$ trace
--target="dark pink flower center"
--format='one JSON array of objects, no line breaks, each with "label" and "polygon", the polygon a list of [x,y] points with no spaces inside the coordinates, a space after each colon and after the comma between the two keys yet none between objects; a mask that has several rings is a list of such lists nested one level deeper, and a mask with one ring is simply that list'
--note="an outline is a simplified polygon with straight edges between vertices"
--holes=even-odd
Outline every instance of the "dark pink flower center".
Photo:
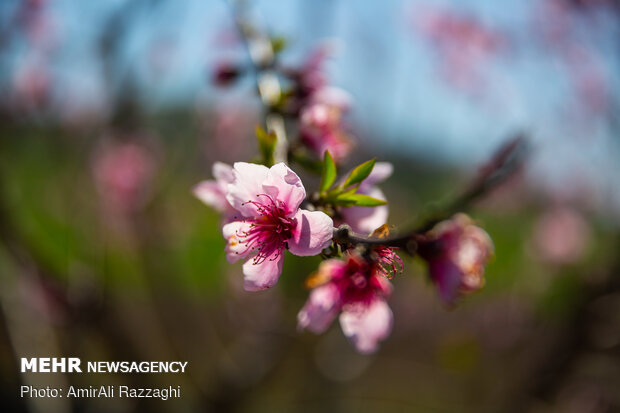
[{"label": "dark pink flower center", "polygon": [[256,197],[265,197],[267,202],[262,203],[258,201],[249,201],[244,204],[253,204],[258,212],[259,216],[243,221],[250,224],[250,228],[246,231],[238,231],[236,234],[240,242],[246,246],[244,253],[248,251],[257,251],[253,259],[253,264],[260,264],[269,258],[270,262],[276,260],[287,246],[287,242],[292,236],[292,232],[297,220],[287,216],[284,202],[273,198],[266,194],[260,194]]},{"label": "dark pink flower center", "polygon": [[367,262],[363,259],[358,259],[350,258],[347,262],[346,268],[339,274],[333,280],[341,294],[341,303],[344,305],[356,303],[370,304],[377,296],[383,294],[383,290],[379,279],[381,270],[377,263],[373,262]]}]

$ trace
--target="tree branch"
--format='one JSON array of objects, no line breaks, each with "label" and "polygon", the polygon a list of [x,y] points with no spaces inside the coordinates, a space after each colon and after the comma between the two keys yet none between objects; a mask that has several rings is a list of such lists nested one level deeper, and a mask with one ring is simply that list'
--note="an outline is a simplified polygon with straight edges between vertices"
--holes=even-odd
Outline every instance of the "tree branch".
[{"label": "tree branch", "polygon": [[278,75],[275,69],[275,53],[270,38],[262,33],[258,32],[249,22],[241,1],[231,1],[235,23],[247,48],[256,77],[257,88],[261,101],[266,109],[265,120],[267,132],[272,133],[277,137],[274,152],[274,163],[287,162],[288,143],[283,116],[276,110],[276,106],[280,100],[282,92]]},{"label": "tree branch", "polygon": [[424,241],[426,233],[441,221],[449,218],[456,213],[467,209],[472,202],[488,194],[521,168],[528,152],[528,144],[524,134],[518,134],[500,147],[489,161],[480,169],[480,173],[464,193],[446,207],[433,218],[414,230],[401,234],[384,238],[366,237],[352,233],[350,228],[344,225],[334,230],[333,241],[341,245],[364,246],[369,249],[374,246],[381,246],[399,248],[411,255],[415,255],[419,241]]}]

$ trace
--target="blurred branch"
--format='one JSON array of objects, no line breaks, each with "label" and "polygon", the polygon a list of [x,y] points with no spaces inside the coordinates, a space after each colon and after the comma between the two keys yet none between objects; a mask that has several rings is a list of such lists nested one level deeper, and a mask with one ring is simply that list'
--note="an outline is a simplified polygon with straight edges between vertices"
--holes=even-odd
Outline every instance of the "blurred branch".
[{"label": "blurred branch", "polygon": [[132,126],[138,113],[138,91],[134,72],[123,68],[122,62],[123,54],[123,46],[127,41],[131,31],[135,26],[137,18],[150,7],[155,7],[163,2],[160,0],[133,0],[120,5],[110,16],[103,26],[99,43],[99,49],[103,70],[104,81],[108,86],[108,92],[113,103],[114,112],[112,118],[113,122]]},{"label": "blurred branch", "polygon": [[455,212],[466,209],[475,201],[479,198],[489,193],[520,169],[529,149],[527,140],[525,134],[521,133],[516,136],[505,143],[496,151],[494,155],[481,169],[477,177],[463,194],[453,202],[449,209]]},{"label": "blurred branch", "polygon": [[259,32],[252,24],[247,15],[247,9],[243,2],[238,0],[231,0],[230,3],[237,28],[247,48],[256,77],[257,88],[262,103],[266,109],[265,120],[267,132],[275,134],[276,142],[274,153],[274,163],[287,162],[288,143],[283,116],[276,110],[276,106],[281,99],[282,91],[278,76],[274,68],[276,57],[270,38],[264,33]]},{"label": "blurred branch", "polygon": [[345,245],[380,246],[393,247],[402,249],[411,255],[416,254],[418,242],[424,238],[426,233],[441,221],[449,218],[456,213],[467,210],[473,202],[488,194],[504,182],[521,168],[528,152],[527,140],[524,134],[518,134],[500,147],[486,164],[480,170],[479,174],[464,192],[464,193],[421,226],[407,233],[385,238],[366,237],[353,234],[348,226],[344,225],[334,230],[333,240],[337,243]]}]

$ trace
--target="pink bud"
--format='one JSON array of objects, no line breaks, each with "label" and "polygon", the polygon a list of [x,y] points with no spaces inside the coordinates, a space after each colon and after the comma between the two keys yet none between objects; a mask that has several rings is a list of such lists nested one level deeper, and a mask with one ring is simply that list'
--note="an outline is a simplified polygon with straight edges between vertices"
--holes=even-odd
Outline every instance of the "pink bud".
[{"label": "pink bud", "polygon": [[238,78],[242,72],[238,65],[228,62],[222,62],[217,65],[212,75],[212,80],[216,86],[224,87],[232,85]]},{"label": "pink bud", "polygon": [[430,277],[436,285],[442,300],[448,304],[452,305],[462,296],[482,288],[484,284],[484,268],[493,252],[493,244],[487,233],[479,227],[473,224],[470,218],[464,214],[457,214],[450,219],[439,223],[428,234],[428,240],[419,246],[419,254],[428,261]]}]

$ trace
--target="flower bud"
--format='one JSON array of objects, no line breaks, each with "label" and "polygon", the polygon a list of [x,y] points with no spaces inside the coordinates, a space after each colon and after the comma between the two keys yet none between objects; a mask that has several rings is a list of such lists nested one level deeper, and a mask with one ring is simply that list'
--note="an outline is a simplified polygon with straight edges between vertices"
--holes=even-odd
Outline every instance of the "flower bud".
[{"label": "flower bud", "polygon": [[493,252],[493,244],[488,234],[482,229],[474,224],[469,217],[464,214],[457,214],[450,219],[440,222],[427,234],[428,239],[419,246],[419,253],[421,257],[428,261],[430,277],[437,287],[442,300],[451,306],[462,296],[482,288],[484,284],[484,268]]},{"label": "flower bud", "polygon": [[228,62],[224,62],[218,64],[213,72],[212,77],[212,81],[216,86],[225,87],[232,85],[238,78],[242,73],[242,71],[239,66],[233,63]]}]

